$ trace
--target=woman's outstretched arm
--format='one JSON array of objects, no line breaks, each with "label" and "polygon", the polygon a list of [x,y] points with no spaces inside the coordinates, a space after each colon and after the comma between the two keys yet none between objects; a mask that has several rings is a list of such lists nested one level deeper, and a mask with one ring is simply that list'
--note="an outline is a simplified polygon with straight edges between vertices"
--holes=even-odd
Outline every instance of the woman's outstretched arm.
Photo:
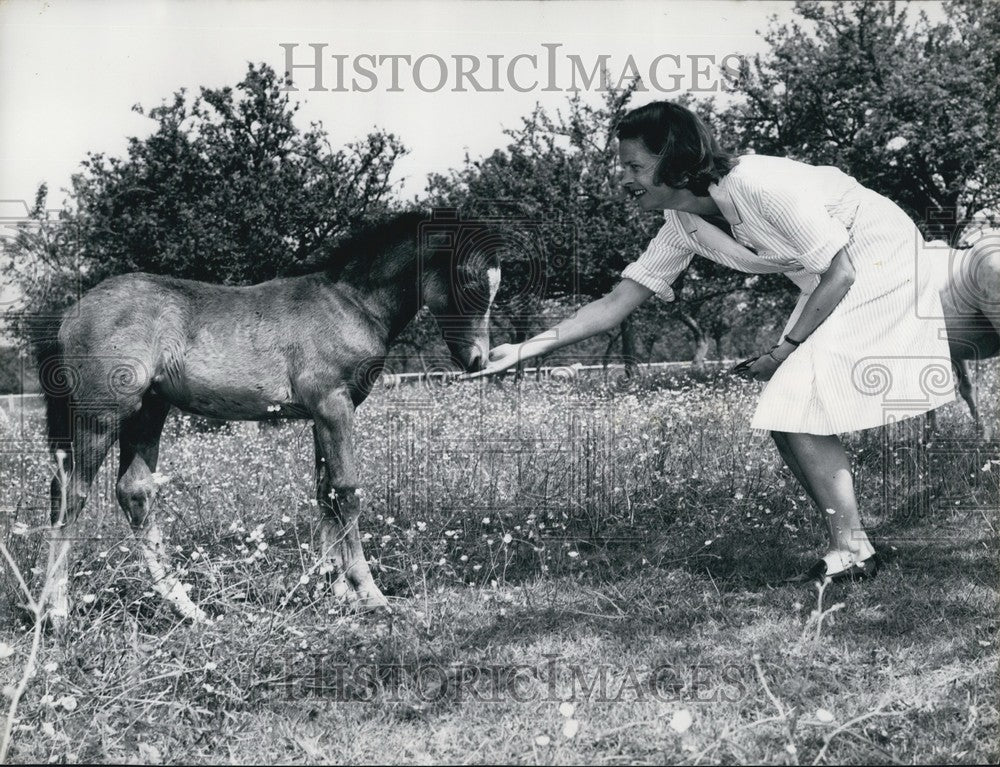
[{"label": "woman's outstretched arm", "polygon": [[490,350],[488,366],[482,371],[461,377],[465,380],[501,372],[529,359],[539,356],[616,327],[630,314],[653,295],[653,291],[630,279],[623,279],[610,293],[583,306],[571,317],[520,344],[503,344]]}]

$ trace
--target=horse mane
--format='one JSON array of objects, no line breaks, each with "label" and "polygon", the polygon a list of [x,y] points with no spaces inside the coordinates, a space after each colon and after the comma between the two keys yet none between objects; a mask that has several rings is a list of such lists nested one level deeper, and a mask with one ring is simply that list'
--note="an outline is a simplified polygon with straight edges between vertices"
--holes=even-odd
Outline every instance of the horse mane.
[{"label": "horse mane", "polygon": [[376,262],[376,257],[390,249],[395,244],[408,240],[415,240],[420,224],[430,218],[428,211],[412,210],[367,222],[354,228],[331,245],[324,244],[317,247],[299,264],[285,271],[284,276],[298,276],[323,272],[332,279],[338,279],[348,270],[366,272]]},{"label": "horse mane", "polygon": [[[435,221],[434,231],[440,234],[451,227],[457,236],[448,247],[433,241],[417,243],[421,225],[434,221],[433,211],[416,209],[369,221],[329,245],[321,245],[314,250],[297,266],[285,271],[284,276],[297,276],[320,273],[335,281],[347,278],[366,280],[373,278],[377,281],[395,278],[402,269],[412,262],[412,252],[396,249],[396,245],[406,242],[417,244],[427,257],[443,249],[454,253],[464,252],[460,244],[495,227],[480,221]],[[375,268],[379,269],[377,275],[371,271]]]}]

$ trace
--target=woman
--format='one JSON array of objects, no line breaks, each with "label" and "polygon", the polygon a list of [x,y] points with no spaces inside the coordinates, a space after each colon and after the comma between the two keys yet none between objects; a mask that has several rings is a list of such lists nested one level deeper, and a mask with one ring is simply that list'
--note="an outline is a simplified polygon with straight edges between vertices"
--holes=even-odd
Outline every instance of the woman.
[{"label": "woman", "polygon": [[486,376],[614,327],[653,295],[673,301],[672,283],[696,254],[748,273],[784,273],[801,289],[801,296],[776,346],[737,371],[750,378],[767,382],[750,425],[770,432],[782,457],[826,520],[831,544],[823,557],[798,580],[870,576],[878,569],[874,550],[860,522],[848,458],[838,434],[881,425],[926,412],[955,399],[944,332],[937,289],[915,267],[921,236],[912,221],[894,204],[833,167],[816,167],[783,158],[749,155],[737,159],[724,152],[699,118],[685,107],[658,101],[628,113],[617,128],[624,190],[642,210],[664,210],[665,223],[641,257],[624,270],[622,280],[609,294],[582,307],[575,316],[519,345],[504,344],[491,350]]}]

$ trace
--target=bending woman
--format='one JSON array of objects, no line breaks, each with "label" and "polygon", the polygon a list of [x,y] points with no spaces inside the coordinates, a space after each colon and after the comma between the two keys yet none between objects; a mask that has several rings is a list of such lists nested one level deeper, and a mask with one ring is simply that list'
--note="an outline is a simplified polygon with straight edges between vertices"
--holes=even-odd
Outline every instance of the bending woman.
[{"label": "bending woman", "polygon": [[479,376],[493,373],[615,327],[651,296],[673,301],[672,283],[696,254],[746,273],[784,273],[802,292],[776,346],[744,368],[743,375],[766,383],[750,425],[770,432],[782,457],[826,521],[830,540],[827,553],[799,579],[865,577],[878,569],[874,551],[860,521],[849,462],[838,434],[874,427],[926,412],[955,399],[938,289],[915,268],[922,236],[901,208],[834,167],[815,167],[785,158],[751,155],[735,158],[725,153],[700,119],[685,107],[660,101],[629,112],[617,128],[624,189],[631,201],[645,211],[663,210],[665,222],[642,256],[624,270],[622,281],[608,294],[584,306],[571,318],[519,345],[503,344],[491,350],[488,367]]}]

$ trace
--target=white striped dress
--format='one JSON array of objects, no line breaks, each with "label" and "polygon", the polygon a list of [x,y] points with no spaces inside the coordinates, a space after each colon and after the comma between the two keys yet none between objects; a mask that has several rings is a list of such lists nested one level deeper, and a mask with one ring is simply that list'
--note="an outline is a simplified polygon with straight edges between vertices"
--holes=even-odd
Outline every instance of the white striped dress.
[{"label": "white striped dress", "polygon": [[675,299],[670,285],[696,254],[747,273],[784,273],[803,291],[782,335],[790,330],[837,252],[845,247],[857,274],[854,284],[830,315],[778,368],[764,388],[751,424],[754,429],[827,435],[874,427],[921,414],[954,400],[955,393],[937,283],[930,272],[919,268],[918,258],[924,243],[918,230],[901,208],[834,167],[817,167],[782,158],[747,155],[709,192],[732,227],[734,239],[696,215],[664,210],[665,223],[641,257],[625,269],[622,276],[642,284],[667,301]]}]

